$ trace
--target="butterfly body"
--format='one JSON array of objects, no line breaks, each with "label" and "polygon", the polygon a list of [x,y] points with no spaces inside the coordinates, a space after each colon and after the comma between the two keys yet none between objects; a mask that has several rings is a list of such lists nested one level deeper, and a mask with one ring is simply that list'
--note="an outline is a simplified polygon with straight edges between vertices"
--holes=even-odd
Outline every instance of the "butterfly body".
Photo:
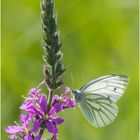
[{"label": "butterfly body", "polygon": [[79,107],[85,117],[89,123],[96,127],[103,127],[111,123],[116,117],[118,113],[118,108],[115,102],[118,101],[123,94],[128,84],[128,77],[123,75],[106,75],[108,76],[104,76],[91,81],[84,86],[79,90],[73,90],[72,92],[75,98],[75,101]]}]

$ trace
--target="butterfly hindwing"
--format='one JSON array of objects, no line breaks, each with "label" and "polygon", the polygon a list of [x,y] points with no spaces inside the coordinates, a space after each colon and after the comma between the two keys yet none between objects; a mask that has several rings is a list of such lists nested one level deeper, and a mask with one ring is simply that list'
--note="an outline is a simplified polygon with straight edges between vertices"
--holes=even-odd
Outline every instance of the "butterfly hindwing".
[{"label": "butterfly hindwing", "polygon": [[84,95],[83,93],[82,97],[83,96],[81,100],[79,102],[79,106],[83,114],[90,124],[91,124],[97,127],[103,127],[111,123],[116,117],[118,113],[118,108],[115,103],[112,102],[112,101],[101,95],[101,96],[97,94],[93,95],[94,94],[86,94]]}]

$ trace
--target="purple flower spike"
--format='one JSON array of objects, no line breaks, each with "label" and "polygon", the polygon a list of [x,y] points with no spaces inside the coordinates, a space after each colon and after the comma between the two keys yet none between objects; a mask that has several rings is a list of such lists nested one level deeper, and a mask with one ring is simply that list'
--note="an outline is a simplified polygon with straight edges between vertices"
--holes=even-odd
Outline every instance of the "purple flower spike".
[{"label": "purple flower spike", "polygon": [[51,104],[48,109],[48,102],[46,96],[40,93],[41,89],[37,88],[34,88],[29,91],[29,97],[25,99],[24,103],[20,106],[20,109],[24,110],[26,113],[27,114],[22,114],[20,118],[21,124],[21,126],[14,126],[16,125],[9,126],[4,130],[11,135],[8,137],[13,140],[18,140],[20,136],[23,140],[41,140],[42,135],[44,135],[41,132],[42,128],[45,129],[47,129],[52,135],[52,136],[51,140],[57,140],[58,132],[57,125],[59,125],[63,123],[64,121],[63,119],[57,116],[53,116],[56,114],[60,112],[65,110],[67,108],[73,108],[75,105],[75,103],[73,99],[67,96],[70,91],[70,87],[66,87],[66,89],[64,93],[63,92],[61,96],[55,95],[54,95],[52,99]]}]

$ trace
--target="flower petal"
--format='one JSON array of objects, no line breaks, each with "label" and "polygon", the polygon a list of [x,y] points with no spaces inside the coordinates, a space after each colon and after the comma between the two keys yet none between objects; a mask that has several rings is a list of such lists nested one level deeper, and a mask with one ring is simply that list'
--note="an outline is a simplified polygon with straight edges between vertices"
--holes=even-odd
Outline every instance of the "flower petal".
[{"label": "flower petal", "polygon": [[36,115],[40,115],[42,113],[40,111],[33,106],[32,105],[29,109],[28,107],[28,112],[33,114]]},{"label": "flower petal", "polygon": [[58,95],[54,95],[52,99],[52,105],[53,105],[59,102],[60,97]]},{"label": "flower petal", "polygon": [[57,103],[52,106],[50,110],[48,115],[52,115],[57,113],[63,110],[65,104],[63,102],[61,103]]},{"label": "flower petal", "polygon": [[52,120],[47,120],[46,122],[46,126],[49,132],[55,134],[59,133],[58,132],[58,128],[57,130],[56,124],[55,126],[51,121]]},{"label": "flower petal", "polygon": [[39,136],[35,136],[34,140],[41,140],[41,135],[37,135]]},{"label": "flower petal", "polygon": [[29,94],[34,95],[40,94],[38,93],[42,90],[37,88],[32,88],[29,92]]},{"label": "flower petal", "polygon": [[66,104],[72,108],[75,106],[75,103],[72,99],[68,98],[66,100]]},{"label": "flower petal", "polygon": [[66,89],[65,93],[71,92],[70,91],[70,87],[66,87]]},{"label": "flower petal", "polygon": [[67,86],[65,92],[60,96],[64,99],[68,98],[67,97],[67,93],[70,92],[70,88],[68,87]]},{"label": "flower petal", "polygon": [[23,140],[33,140],[32,135],[31,137],[28,133],[27,135],[25,135]]},{"label": "flower petal", "polygon": [[53,135],[52,140],[57,140],[57,135],[55,135],[57,134]]},{"label": "flower petal", "polygon": [[61,97],[63,100],[67,98],[67,94],[66,93],[62,93]]},{"label": "flower petal", "polygon": [[5,129],[6,132],[12,134],[18,133],[19,132],[23,132],[23,129],[21,127],[13,125],[9,126],[6,128]]},{"label": "flower petal", "polygon": [[23,101],[25,102],[20,106],[21,111],[22,110],[28,111],[27,110],[31,105],[32,107],[32,101],[27,99],[28,100]]},{"label": "flower petal", "polygon": [[26,124],[28,126],[30,122],[31,118],[32,120],[32,115],[30,114],[23,114],[20,116],[20,120],[23,126],[23,124]]},{"label": "flower petal", "polygon": [[47,105],[48,107],[47,103],[47,100],[45,96],[43,95],[40,96],[39,105],[41,110],[46,114],[47,110]]},{"label": "flower petal", "polygon": [[17,134],[13,134],[7,137],[10,139],[15,139],[13,140],[17,139]]},{"label": "flower petal", "polygon": [[39,120],[35,120],[34,125],[33,123],[33,127],[31,131],[31,132],[35,132],[38,131],[39,127],[42,122],[42,120],[40,118]]},{"label": "flower petal", "polygon": [[54,116],[51,118],[52,120],[56,125],[61,124],[65,121],[61,118],[56,116]]}]

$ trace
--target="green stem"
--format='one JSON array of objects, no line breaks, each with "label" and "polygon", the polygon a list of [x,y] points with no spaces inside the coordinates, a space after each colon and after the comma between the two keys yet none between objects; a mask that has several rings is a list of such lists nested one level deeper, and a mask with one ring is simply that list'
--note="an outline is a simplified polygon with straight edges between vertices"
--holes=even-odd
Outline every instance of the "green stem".
[{"label": "green stem", "polygon": [[45,128],[45,126],[44,126],[42,127],[41,128],[39,134],[41,137],[43,135]]},{"label": "green stem", "polygon": [[54,94],[54,90],[50,90],[48,98],[48,110],[47,111],[49,112],[51,106],[52,100]]}]

